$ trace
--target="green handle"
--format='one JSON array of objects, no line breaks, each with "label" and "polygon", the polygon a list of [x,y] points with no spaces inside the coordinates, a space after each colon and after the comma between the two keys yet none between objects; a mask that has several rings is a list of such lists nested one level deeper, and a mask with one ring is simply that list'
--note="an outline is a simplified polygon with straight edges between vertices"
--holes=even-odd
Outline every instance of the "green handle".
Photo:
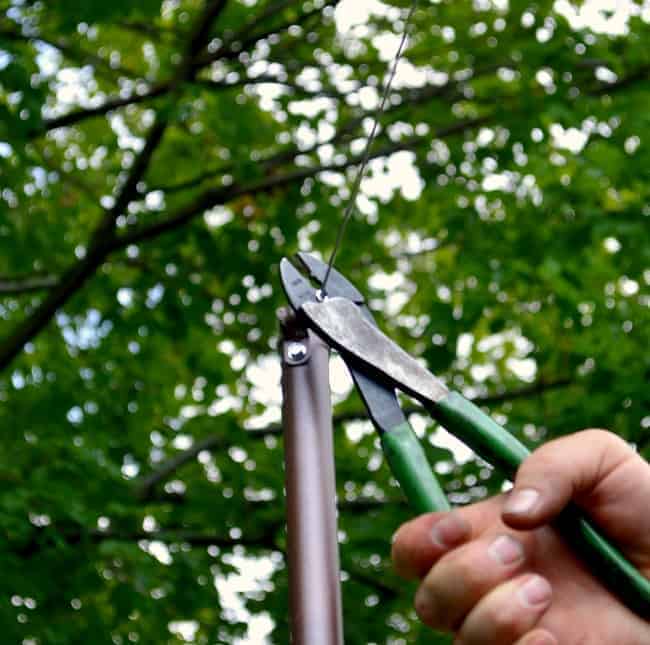
[{"label": "green handle", "polygon": [[418,514],[435,511],[450,511],[450,505],[437,479],[433,473],[420,443],[408,422],[404,422],[381,435],[381,442],[386,459],[393,474],[398,481],[412,507]]},{"label": "green handle", "polygon": [[[556,527],[601,581],[630,608],[646,619],[650,619],[650,582],[586,519],[575,505],[570,504],[557,520]],[[514,480],[518,467],[530,453],[524,445],[476,406],[456,392],[451,392],[447,397],[427,407],[432,416],[479,455],[500,470],[509,479]]]},{"label": "green handle", "polygon": [[447,397],[437,402],[433,407],[428,406],[429,411],[433,417],[468,446],[483,459],[498,469],[509,478],[513,479],[521,463],[527,458],[530,453],[528,449],[510,433],[498,424],[475,405],[456,392],[450,392]]}]

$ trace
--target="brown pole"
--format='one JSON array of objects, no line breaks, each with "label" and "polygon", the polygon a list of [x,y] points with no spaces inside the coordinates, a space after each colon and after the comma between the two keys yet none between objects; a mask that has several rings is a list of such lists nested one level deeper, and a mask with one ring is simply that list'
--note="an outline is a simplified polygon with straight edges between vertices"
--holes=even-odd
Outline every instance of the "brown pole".
[{"label": "brown pole", "polygon": [[295,324],[295,320],[284,316],[282,349],[283,369],[283,418],[285,449],[288,545],[288,561],[291,635],[294,645],[343,645],[343,637],[336,514],[336,498],[332,428],[332,414],[329,384],[329,349],[320,339]]}]

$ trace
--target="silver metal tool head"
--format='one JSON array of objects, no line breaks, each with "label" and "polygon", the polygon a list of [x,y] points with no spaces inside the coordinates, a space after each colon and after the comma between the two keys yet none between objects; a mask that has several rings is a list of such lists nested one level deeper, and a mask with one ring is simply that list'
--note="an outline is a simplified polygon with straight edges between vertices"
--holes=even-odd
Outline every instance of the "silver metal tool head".
[{"label": "silver metal tool head", "polygon": [[448,395],[449,391],[441,382],[406,352],[363,317],[357,305],[344,298],[333,297],[321,302],[305,302],[301,308],[313,325],[316,332],[324,336],[326,340],[343,354],[362,364],[371,371],[382,376],[389,383],[420,401],[434,403]]},{"label": "silver metal tool head", "polygon": [[291,306],[294,310],[298,310],[307,302],[317,300],[316,292],[307,278],[300,273],[287,258],[283,258],[280,263],[280,269],[281,281],[283,288]]},{"label": "silver metal tool head", "polygon": [[[328,280],[327,287],[327,292],[332,296],[344,297],[359,305],[365,303],[365,298],[357,288],[338,271],[332,267]],[[301,262],[309,272],[310,277],[316,281],[319,285],[323,285],[324,280],[328,269],[328,265],[311,254],[303,252],[298,252],[298,257]]]}]

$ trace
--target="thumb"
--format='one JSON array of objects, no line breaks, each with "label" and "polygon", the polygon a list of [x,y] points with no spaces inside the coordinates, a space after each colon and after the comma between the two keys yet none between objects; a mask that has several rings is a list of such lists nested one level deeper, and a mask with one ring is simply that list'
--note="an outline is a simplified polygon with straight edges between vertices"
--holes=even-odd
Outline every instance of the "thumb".
[{"label": "thumb", "polygon": [[650,466],[621,438],[603,430],[586,430],[545,444],[529,456],[520,467],[512,491],[508,494],[502,510],[503,521],[514,529],[530,530],[549,523],[573,500],[613,539],[628,547],[631,552],[650,559],[650,518],[647,512],[647,501],[650,497]]}]

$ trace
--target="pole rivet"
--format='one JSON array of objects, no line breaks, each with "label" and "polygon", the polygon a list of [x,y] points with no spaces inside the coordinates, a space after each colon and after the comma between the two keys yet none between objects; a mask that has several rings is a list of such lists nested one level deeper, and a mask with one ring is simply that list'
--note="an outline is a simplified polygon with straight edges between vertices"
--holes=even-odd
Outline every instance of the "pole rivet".
[{"label": "pole rivet", "polygon": [[286,361],[290,364],[299,364],[305,361],[308,355],[308,350],[307,345],[303,342],[293,341],[286,344]]}]

